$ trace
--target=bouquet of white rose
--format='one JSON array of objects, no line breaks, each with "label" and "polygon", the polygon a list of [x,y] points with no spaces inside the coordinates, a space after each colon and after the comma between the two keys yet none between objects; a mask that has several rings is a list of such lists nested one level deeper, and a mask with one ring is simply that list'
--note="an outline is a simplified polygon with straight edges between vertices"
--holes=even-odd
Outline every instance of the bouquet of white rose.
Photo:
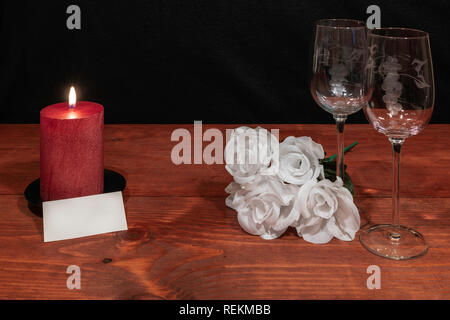
[{"label": "bouquet of white rose", "polygon": [[353,187],[350,178],[346,175],[346,185],[338,176],[334,182],[326,178],[335,176],[335,163],[333,157],[326,159],[323,148],[309,137],[288,137],[280,144],[277,138],[265,129],[260,127],[254,129],[247,127],[241,127],[233,130],[225,149],[226,170],[233,176],[234,180],[225,190],[229,195],[225,202],[227,206],[237,211],[239,224],[250,234],[260,236],[264,239],[274,239],[279,237],[290,227],[296,228],[298,235],[308,242],[317,243],[327,243],[334,237],[346,241],[353,240],[360,226],[360,217],[352,197]]}]

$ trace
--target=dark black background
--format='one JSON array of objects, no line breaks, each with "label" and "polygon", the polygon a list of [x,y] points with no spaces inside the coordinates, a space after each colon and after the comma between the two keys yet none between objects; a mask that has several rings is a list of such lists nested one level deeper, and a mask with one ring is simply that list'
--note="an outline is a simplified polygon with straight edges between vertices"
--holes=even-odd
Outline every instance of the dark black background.
[{"label": "dark black background", "polygon": [[[101,102],[105,107],[105,121],[111,123],[191,123],[195,120],[214,123],[332,123],[332,116],[321,109],[313,102],[308,89],[308,73],[311,66],[310,48],[314,20],[322,18],[349,18],[365,20],[369,17],[365,9],[374,3],[381,7],[382,25],[418,28],[430,32],[436,83],[436,104],[432,122],[437,123],[450,123],[449,98],[449,57],[450,1],[439,0],[417,1],[354,0],[350,1],[318,0],[312,1],[290,0],[128,0],[115,1],[63,0],[45,1],[2,0],[0,7],[0,122],[39,122],[39,110],[47,105],[66,100],[69,86],[75,84],[80,99]],[[82,13],[82,30],[73,31],[66,29],[66,8],[71,4],[80,5]],[[359,112],[349,118],[349,122],[366,122],[363,113]]]}]

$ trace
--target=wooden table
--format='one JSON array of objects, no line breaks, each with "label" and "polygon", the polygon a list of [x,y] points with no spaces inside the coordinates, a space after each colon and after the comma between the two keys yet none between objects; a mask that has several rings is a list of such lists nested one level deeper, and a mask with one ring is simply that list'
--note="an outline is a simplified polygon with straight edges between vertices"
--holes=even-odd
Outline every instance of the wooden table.
[{"label": "wooden table", "polygon": [[[171,161],[171,134],[176,128],[184,127],[193,132],[193,125],[107,125],[105,129],[105,167],[121,172],[127,179],[129,185],[124,193],[129,231],[47,244],[43,243],[42,220],[29,212],[23,192],[28,183],[39,176],[39,127],[35,125],[0,125],[0,299],[22,298],[41,299],[362,299],[450,299],[450,125],[431,125],[420,135],[407,140],[403,152],[401,188],[401,220],[403,224],[420,230],[429,242],[430,250],[426,256],[412,261],[393,261],[375,256],[364,249],[359,241],[343,242],[335,239],[326,245],[314,245],[301,240],[291,229],[280,239],[268,241],[247,234],[240,228],[234,211],[225,207],[225,187],[233,179],[226,172],[223,165],[189,165],[175,166]],[[391,149],[386,138],[367,125],[347,125],[345,138],[348,143],[358,140],[360,144],[345,157],[356,188],[355,201],[361,213],[375,223],[391,222]],[[266,128],[279,128],[281,140],[290,135],[314,137],[330,154],[335,152],[335,128],[331,125],[267,125]],[[66,269],[70,264],[81,267],[82,290],[68,290]],[[369,290],[366,285],[369,265],[378,265],[381,269],[381,290]],[[204,130],[215,126],[222,130],[236,125],[204,126]]]}]

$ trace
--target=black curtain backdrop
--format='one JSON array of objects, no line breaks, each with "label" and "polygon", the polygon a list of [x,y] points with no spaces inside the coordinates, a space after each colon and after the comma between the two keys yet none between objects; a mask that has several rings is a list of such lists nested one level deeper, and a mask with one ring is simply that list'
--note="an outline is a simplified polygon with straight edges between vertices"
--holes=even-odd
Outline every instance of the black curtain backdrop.
[{"label": "black curtain backdrop", "polygon": [[[332,116],[321,109],[313,102],[308,89],[308,73],[311,67],[311,54],[313,22],[321,18],[347,18],[367,20],[366,8],[373,3],[381,7],[382,25],[424,29],[430,33],[436,84],[436,103],[432,123],[450,123],[449,55],[450,1],[438,0],[417,1],[395,0],[308,1],[294,0],[123,0],[114,1],[64,0],[44,1],[2,0],[0,6],[0,123],[39,123],[39,110],[47,105],[67,100],[69,85],[75,85],[80,99],[101,102],[105,107],[105,119],[107,123],[191,123],[195,120],[202,120],[206,123],[332,123]],[[68,31],[66,9],[71,3],[81,7],[82,30]],[[367,123],[361,111],[349,118],[350,123]]]}]

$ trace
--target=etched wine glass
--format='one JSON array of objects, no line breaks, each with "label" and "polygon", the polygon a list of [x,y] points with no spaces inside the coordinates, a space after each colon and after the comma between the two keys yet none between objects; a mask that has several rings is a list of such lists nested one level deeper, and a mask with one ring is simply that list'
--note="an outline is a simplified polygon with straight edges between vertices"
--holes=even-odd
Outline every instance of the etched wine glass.
[{"label": "etched wine glass", "polygon": [[338,147],[336,172],[344,181],[344,125],[348,116],[360,110],[365,105],[367,92],[365,70],[367,59],[367,31],[365,23],[357,20],[343,19],[324,19],[316,22],[315,27],[315,38],[313,64],[313,70],[310,89],[315,102],[326,111],[333,114],[337,127],[337,141]]},{"label": "etched wine glass", "polygon": [[376,255],[397,260],[405,260],[421,256],[427,252],[428,246],[423,236],[416,230],[400,225],[399,216],[399,200],[400,152],[405,139],[418,133],[424,129],[430,120],[433,110],[435,93],[432,60],[428,33],[419,30],[399,28],[382,28],[369,31],[368,37],[369,53],[367,69],[367,81],[372,94],[364,110],[367,118],[377,131],[386,135],[391,143],[393,152],[393,187],[392,224],[376,225],[360,232],[360,240],[364,247]]}]

